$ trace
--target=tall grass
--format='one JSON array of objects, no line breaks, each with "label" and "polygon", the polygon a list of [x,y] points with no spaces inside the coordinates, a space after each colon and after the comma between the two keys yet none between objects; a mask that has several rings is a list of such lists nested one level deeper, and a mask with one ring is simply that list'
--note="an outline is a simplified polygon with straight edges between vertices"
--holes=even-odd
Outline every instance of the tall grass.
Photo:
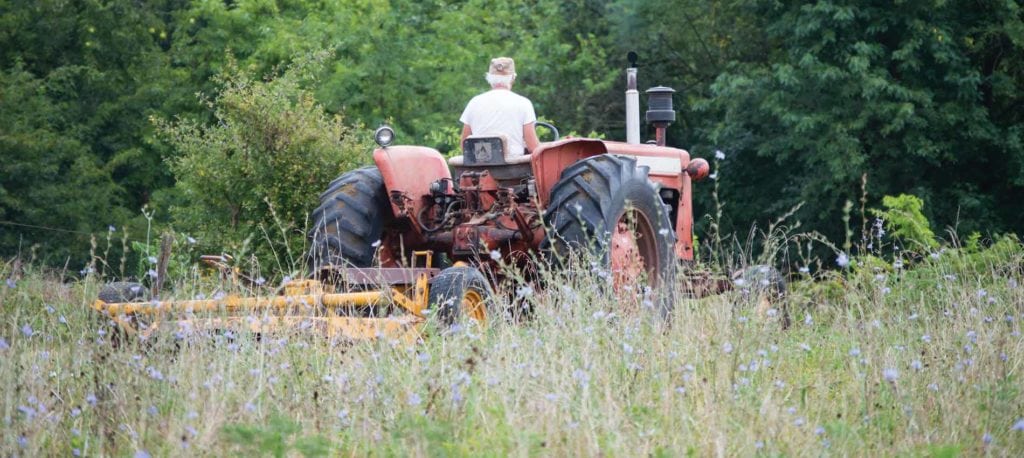
[{"label": "tall grass", "polygon": [[[89,309],[101,282],[95,277],[65,283],[32,266],[0,289],[0,421],[0,456],[271,454],[556,456],[801,455],[1024,455],[1024,397],[1020,375],[1024,363],[1022,266],[1024,247],[1012,238],[984,250],[950,249],[901,268],[863,263],[841,271],[798,275],[783,305],[758,313],[756,296],[740,290],[700,300],[679,298],[668,328],[642,302],[601,294],[608,275],[582,268],[556,274],[554,286],[525,294],[535,311],[531,320],[491,320],[485,328],[465,324],[452,332],[435,332],[416,345],[385,341],[350,343],[332,342],[298,330],[256,339],[242,332],[177,336],[169,330],[144,341],[120,338],[110,322]],[[177,298],[214,293],[222,285],[193,271],[174,279]],[[781,330],[781,307],[789,308],[794,325]],[[0,264],[0,277],[13,277],[12,263]]]}]

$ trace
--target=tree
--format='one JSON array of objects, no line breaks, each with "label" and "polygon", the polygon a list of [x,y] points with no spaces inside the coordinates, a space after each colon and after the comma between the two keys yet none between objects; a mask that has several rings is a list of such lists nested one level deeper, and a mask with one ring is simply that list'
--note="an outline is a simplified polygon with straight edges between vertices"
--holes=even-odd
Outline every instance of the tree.
[{"label": "tree", "polygon": [[3,100],[0,159],[2,165],[0,216],[18,226],[5,226],[0,237],[0,254],[9,254],[35,243],[43,244],[43,255],[54,252],[60,256],[54,262],[62,264],[69,255],[78,265],[88,257],[89,232],[106,232],[110,224],[121,227],[148,202],[153,191],[171,185],[171,177],[161,165],[161,151],[152,142],[152,127],[145,118],[157,112],[187,112],[197,108],[182,101],[190,89],[181,83],[182,70],[169,69],[165,49],[168,43],[166,10],[178,7],[176,1],[121,1],[105,2],[9,1],[0,11],[0,68]]},{"label": "tree", "polygon": [[308,213],[318,204],[317,198],[331,180],[344,171],[369,160],[369,145],[336,115],[328,115],[302,84],[315,78],[329,54],[321,52],[298,59],[280,73],[261,81],[229,60],[224,73],[215,79],[221,88],[210,102],[216,123],[207,125],[191,120],[154,120],[160,134],[175,149],[167,164],[176,178],[176,191],[181,197],[172,211],[176,227],[195,236],[203,247],[235,253],[256,254],[261,261],[278,266],[291,266],[303,256]]},{"label": "tree", "polygon": [[[800,217],[814,227],[838,234],[837,216],[844,200],[857,200],[862,175],[867,174],[870,192],[875,200],[886,194],[912,193],[924,199],[929,218],[944,225],[960,224],[960,230],[1021,230],[1024,220],[1011,203],[1024,198],[1022,123],[1021,104],[1021,59],[1024,55],[1024,28],[1021,7],[1013,2],[865,2],[822,0],[811,4],[738,1],[748,19],[764,30],[771,50],[767,58],[731,62],[712,84],[706,111],[722,120],[708,131],[710,140],[736,155],[725,171],[741,169],[747,156],[769,159],[775,166],[759,173],[738,173],[745,180],[754,180],[756,193],[729,196],[750,203],[743,211],[765,217],[759,210],[777,211],[799,201],[808,202]],[[723,187],[729,190],[729,173],[724,173]]]},{"label": "tree", "polygon": [[0,232],[0,247],[7,253],[27,252],[33,244],[45,243],[48,249],[42,254],[55,264],[63,264],[69,257],[79,263],[88,255],[89,240],[88,233],[99,224],[107,224],[125,216],[109,210],[110,202],[116,202],[119,190],[103,167],[90,152],[88,145],[66,134],[67,126],[61,123],[63,111],[50,100],[45,82],[32,76],[19,65],[8,71],[0,71],[0,98],[6,107],[0,111],[0,150],[3,154],[0,166],[0,220],[4,223]]}]

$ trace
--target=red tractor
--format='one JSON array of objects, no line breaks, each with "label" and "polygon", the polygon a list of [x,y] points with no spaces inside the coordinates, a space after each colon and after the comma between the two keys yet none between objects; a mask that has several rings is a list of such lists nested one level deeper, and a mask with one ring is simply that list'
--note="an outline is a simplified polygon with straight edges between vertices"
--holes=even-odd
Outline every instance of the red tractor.
[{"label": "red tractor", "polygon": [[[373,153],[374,165],[347,172],[330,184],[313,216],[311,262],[318,279],[339,278],[345,269],[377,267],[397,277],[408,277],[409,269],[431,269],[430,287],[434,301],[450,303],[440,309],[441,318],[452,319],[461,313],[482,319],[487,314],[480,303],[491,293],[488,278],[498,279],[498,262],[528,271],[536,259],[564,258],[581,251],[595,255],[616,286],[643,280],[654,290],[670,291],[678,264],[694,260],[691,183],[708,176],[708,161],[691,158],[687,151],[665,146],[665,129],[675,118],[671,88],[651,88],[647,120],[656,127],[656,142],[639,144],[639,117],[635,67],[628,70],[627,113],[629,142],[574,138],[560,139],[551,125],[555,141],[543,143],[530,155],[510,156],[504,138],[472,135],[463,143],[463,154],[446,160],[437,150],[420,146],[392,146],[393,131],[385,125],[375,135],[379,148]],[[415,252],[441,253],[453,267],[440,271],[426,265],[412,265]],[[663,312],[672,307],[668,294],[660,294]]]},{"label": "red tractor", "polygon": [[[645,282],[663,315],[671,310],[673,292],[679,290],[698,296],[730,288],[730,281],[692,274],[676,275],[678,266],[694,260],[692,183],[708,176],[709,166],[706,160],[691,158],[687,151],[665,146],[665,129],[675,119],[671,88],[651,88],[647,120],[655,126],[656,140],[646,145],[639,142],[639,107],[635,67],[627,70],[627,142],[577,138],[560,139],[551,125],[555,138],[525,156],[509,156],[506,140],[499,137],[470,137],[463,143],[463,154],[446,160],[437,150],[420,146],[391,146],[394,133],[388,126],[377,130],[374,165],[350,171],[335,179],[321,196],[310,235],[311,279],[289,281],[274,297],[225,296],[221,298],[144,303],[145,290],[136,284],[113,284],[104,289],[93,307],[118,321],[127,331],[148,334],[165,324],[180,329],[247,327],[258,333],[294,326],[323,330],[327,335],[353,339],[388,337],[415,340],[430,313],[449,324],[463,316],[482,321],[488,319],[492,283],[502,282],[499,265],[530,274],[536,261],[563,262],[579,253],[590,255],[598,271],[610,278],[614,294]],[[205,259],[233,276],[220,257]],[[203,318],[197,311],[218,315]]]}]

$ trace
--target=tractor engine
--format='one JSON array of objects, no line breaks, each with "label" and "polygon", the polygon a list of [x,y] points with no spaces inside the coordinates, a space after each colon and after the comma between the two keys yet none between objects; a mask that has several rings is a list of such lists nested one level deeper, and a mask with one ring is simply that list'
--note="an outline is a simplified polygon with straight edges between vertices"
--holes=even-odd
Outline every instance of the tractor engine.
[{"label": "tractor engine", "polygon": [[528,180],[524,179],[518,184],[497,178],[488,170],[462,170],[457,181],[445,178],[433,182],[430,186],[430,205],[423,208],[417,218],[417,223],[426,235],[427,242],[444,252],[449,253],[454,260],[475,261],[496,260],[494,253],[500,253],[502,260],[519,262],[527,260],[527,253],[537,248],[544,235],[543,222]]}]

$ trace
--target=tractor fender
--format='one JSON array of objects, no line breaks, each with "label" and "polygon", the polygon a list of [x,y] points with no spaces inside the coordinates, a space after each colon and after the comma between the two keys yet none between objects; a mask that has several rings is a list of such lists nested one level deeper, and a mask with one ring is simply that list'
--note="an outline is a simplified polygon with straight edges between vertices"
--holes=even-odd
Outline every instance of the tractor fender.
[{"label": "tractor fender", "polygon": [[394,215],[398,217],[409,217],[415,220],[416,216],[428,204],[431,183],[441,179],[451,179],[451,173],[443,156],[433,148],[418,146],[390,146],[376,149],[373,155],[374,162],[381,173]]},{"label": "tractor fender", "polygon": [[607,148],[604,142],[600,140],[581,138],[570,138],[548,143],[543,143],[531,156],[531,166],[534,176],[537,193],[542,207],[546,207],[549,202],[551,190],[561,177],[562,171],[571,165],[581,160],[589,157],[607,153]]}]

